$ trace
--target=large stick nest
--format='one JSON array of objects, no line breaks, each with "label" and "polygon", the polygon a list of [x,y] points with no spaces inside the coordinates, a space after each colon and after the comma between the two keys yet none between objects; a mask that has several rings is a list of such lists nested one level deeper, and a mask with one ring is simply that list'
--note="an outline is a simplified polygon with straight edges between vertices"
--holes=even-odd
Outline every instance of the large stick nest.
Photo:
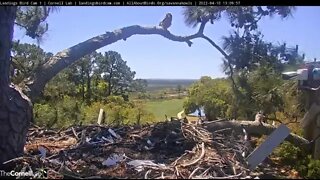
[{"label": "large stick nest", "polygon": [[148,125],[141,127],[132,127],[128,126],[118,127],[111,127],[94,125],[88,126],[74,126],[62,131],[47,130],[35,126],[30,128],[24,156],[12,160],[7,163],[15,163],[15,171],[32,171],[37,177],[60,178],[158,178],[182,179],[189,178],[212,178],[235,179],[249,177],[250,173],[245,160],[245,156],[253,150],[245,139],[245,134],[236,134],[230,129],[224,129],[213,132],[209,132],[200,125],[189,124],[175,120],[168,122],[163,122],[152,125]]}]

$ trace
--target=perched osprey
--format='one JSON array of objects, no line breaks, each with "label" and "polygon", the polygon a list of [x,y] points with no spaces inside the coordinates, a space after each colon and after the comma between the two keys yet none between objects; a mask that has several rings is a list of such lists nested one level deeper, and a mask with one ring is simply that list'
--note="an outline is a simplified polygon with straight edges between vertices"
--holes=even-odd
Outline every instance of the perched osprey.
[{"label": "perched osprey", "polygon": [[163,27],[162,28],[167,30],[171,25],[172,23],[172,14],[171,13],[167,13],[164,19],[160,22],[159,26]]}]

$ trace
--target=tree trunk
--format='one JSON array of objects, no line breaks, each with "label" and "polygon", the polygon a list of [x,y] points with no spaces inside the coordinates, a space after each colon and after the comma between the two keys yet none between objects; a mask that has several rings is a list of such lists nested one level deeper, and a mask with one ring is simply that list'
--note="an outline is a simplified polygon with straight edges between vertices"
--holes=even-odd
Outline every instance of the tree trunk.
[{"label": "tree trunk", "polygon": [[90,71],[88,70],[86,71],[87,81],[87,102],[90,106],[91,100],[91,91],[92,93],[91,86],[91,82]]},{"label": "tree trunk", "polygon": [[[93,93],[94,99],[94,101],[97,101],[98,100],[98,96],[100,96],[99,91],[98,85],[99,81],[99,76],[97,75],[94,81],[95,81],[94,84],[94,91],[96,92]],[[101,100],[100,98],[99,101]]]},{"label": "tree trunk", "polygon": [[[213,122],[206,123],[202,126],[211,132],[212,132],[223,129],[230,128],[234,131],[239,134],[243,134],[243,127],[247,132],[250,136],[254,136],[258,137],[264,135],[270,135],[276,128],[277,127],[264,123],[260,124],[260,122],[252,121],[229,121],[225,120],[227,121]],[[296,146],[308,151],[309,152],[311,152],[312,144],[311,142],[295,134],[291,133],[290,134],[285,140],[291,143]]]},{"label": "tree trunk", "polygon": [[24,150],[24,146],[26,142],[26,136],[29,126],[31,120],[33,116],[32,111],[32,106],[30,100],[22,93],[20,89],[13,85],[9,85],[9,71],[11,56],[11,51],[14,26],[14,22],[16,15],[17,6],[0,6],[0,76],[0,125],[1,129],[0,134],[0,169],[4,169],[7,170],[13,167],[9,164],[2,164],[6,161],[19,156],[23,155]]},{"label": "tree trunk", "polygon": [[81,67],[81,90],[82,100],[84,103],[85,99],[85,85],[84,72],[84,68],[82,64]]},{"label": "tree trunk", "polygon": [[113,65],[111,65],[110,69],[110,73],[108,79],[108,92],[107,96],[110,96],[112,93],[112,87],[113,89],[112,85],[113,71]]}]

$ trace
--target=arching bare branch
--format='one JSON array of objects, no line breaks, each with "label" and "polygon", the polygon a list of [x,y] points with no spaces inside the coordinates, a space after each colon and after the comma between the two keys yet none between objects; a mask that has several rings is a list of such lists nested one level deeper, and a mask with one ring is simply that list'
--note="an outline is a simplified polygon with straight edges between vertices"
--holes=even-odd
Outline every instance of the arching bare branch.
[{"label": "arching bare branch", "polygon": [[29,88],[29,94],[32,100],[33,100],[41,94],[47,82],[53,78],[57,74],[62,70],[70,65],[82,57],[93,52],[98,49],[116,42],[120,40],[125,40],[130,37],[134,35],[159,35],[170,40],[178,42],[183,42],[187,43],[189,47],[193,44],[191,40],[198,38],[203,38],[210,42],[224,57],[229,59],[227,54],[216,44],[209,38],[203,34],[205,26],[208,21],[205,21],[200,24],[199,30],[194,34],[186,36],[181,36],[172,34],[171,32],[162,28],[158,26],[144,27],[137,25],[130,26],[115,30],[92,38],[59,52],[54,56],[47,62],[37,70],[33,77],[27,79],[32,79],[26,84]]}]

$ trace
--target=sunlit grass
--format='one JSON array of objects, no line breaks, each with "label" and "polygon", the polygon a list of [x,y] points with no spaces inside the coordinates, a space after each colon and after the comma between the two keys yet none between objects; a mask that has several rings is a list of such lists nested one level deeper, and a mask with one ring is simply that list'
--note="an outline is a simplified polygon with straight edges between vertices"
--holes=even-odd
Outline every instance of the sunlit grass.
[{"label": "sunlit grass", "polygon": [[147,101],[145,106],[147,111],[153,113],[155,116],[157,121],[164,120],[165,120],[165,116],[166,114],[168,118],[172,117],[176,117],[179,112],[183,110],[183,103],[184,99],[173,99],[167,100],[167,99],[165,100],[153,100]]}]

